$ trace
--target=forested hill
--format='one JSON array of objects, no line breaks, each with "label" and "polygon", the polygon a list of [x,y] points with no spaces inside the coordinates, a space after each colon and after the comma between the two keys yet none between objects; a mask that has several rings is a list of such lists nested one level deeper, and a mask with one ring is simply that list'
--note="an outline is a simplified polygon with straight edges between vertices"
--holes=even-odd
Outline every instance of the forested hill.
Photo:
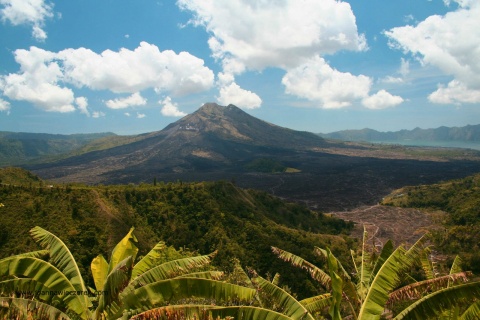
[{"label": "forested hill", "polygon": [[[0,258],[37,248],[28,235],[28,230],[37,225],[49,230],[64,240],[82,266],[83,275],[90,274],[86,269],[94,257],[100,253],[106,255],[133,225],[143,253],[161,239],[178,248],[188,248],[206,254],[218,249],[215,263],[228,270],[232,258],[237,257],[244,265],[252,267],[264,274],[277,272],[285,265],[271,254],[270,246],[276,246],[315,260],[311,254],[313,246],[330,247],[340,256],[347,255],[353,244],[340,234],[348,233],[353,225],[339,219],[311,211],[299,205],[286,203],[263,192],[240,189],[230,182],[158,183],[135,185],[119,185],[90,187],[79,185],[49,185],[23,169],[0,169],[0,226]],[[304,276],[303,280],[297,281],[298,286],[307,286],[308,276]]]},{"label": "forested hill", "polygon": [[465,262],[465,269],[480,273],[480,174],[476,174],[463,179],[447,181],[439,184],[425,185],[405,187],[397,190],[383,200],[383,204],[403,207],[418,208],[423,209],[443,224],[443,228],[434,232],[435,246],[446,254],[456,254],[460,253],[464,258]]}]

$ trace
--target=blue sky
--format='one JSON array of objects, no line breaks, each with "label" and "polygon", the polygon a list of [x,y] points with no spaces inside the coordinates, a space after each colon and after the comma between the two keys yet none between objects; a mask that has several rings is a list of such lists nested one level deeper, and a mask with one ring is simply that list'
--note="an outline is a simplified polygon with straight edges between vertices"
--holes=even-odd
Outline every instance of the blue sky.
[{"label": "blue sky", "polygon": [[480,124],[480,1],[476,0],[355,0],[345,1],[323,0],[182,0],[174,1],[126,0],[79,1],[19,0],[0,0],[0,131],[33,132],[70,134],[74,133],[113,132],[119,134],[135,134],[159,130],[198,108],[205,102],[216,102],[222,105],[234,104],[254,116],[269,122],[292,129],[326,133],[339,130],[369,128],[382,131]]}]

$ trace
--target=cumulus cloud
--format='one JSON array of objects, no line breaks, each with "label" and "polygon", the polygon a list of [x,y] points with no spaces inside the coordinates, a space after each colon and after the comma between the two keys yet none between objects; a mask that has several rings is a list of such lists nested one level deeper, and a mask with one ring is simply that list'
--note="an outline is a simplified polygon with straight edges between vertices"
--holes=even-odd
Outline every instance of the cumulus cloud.
[{"label": "cumulus cloud", "polygon": [[213,84],[214,75],[212,71],[204,65],[204,61],[186,52],[176,53],[170,50],[160,51],[158,47],[142,41],[139,47],[133,50],[122,48],[118,52],[107,50],[99,54],[84,48],[64,50],[58,53],[58,57],[63,61],[66,79],[78,86],[84,86],[97,90],[110,90],[114,92],[123,92],[134,93],[149,88],[153,88],[158,92],[168,91],[175,95],[183,95],[202,91],[210,89]]},{"label": "cumulus cloud", "polygon": [[162,105],[161,113],[165,116],[176,117],[182,117],[188,115],[178,109],[178,105],[172,101],[170,97],[166,97],[166,98],[158,102]]},{"label": "cumulus cloud", "polygon": [[[447,101],[470,102],[480,102],[478,91],[480,91],[480,61],[478,57],[480,49],[480,2],[467,0],[455,0],[459,5],[458,9],[442,16],[438,15],[431,16],[414,26],[397,27],[385,32],[390,41],[391,46],[412,54],[419,59],[422,64],[434,66],[446,74],[454,77],[454,81],[447,86],[441,85],[437,92],[430,95],[430,100],[434,102]],[[461,99],[458,92],[466,92],[468,97]]]},{"label": "cumulus cloud", "polygon": [[10,109],[10,104],[9,102],[4,100],[0,98],[0,111],[6,112],[8,113]]},{"label": "cumulus cloud", "polygon": [[248,109],[254,109],[260,107],[262,102],[261,98],[256,94],[250,91],[243,89],[234,82],[220,88],[220,94],[217,100],[221,105],[227,105],[232,104],[241,108]]},{"label": "cumulus cloud", "polygon": [[75,98],[75,104],[76,104],[79,111],[84,114],[88,116],[90,116],[90,113],[88,109],[88,99],[85,97],[79,97]]},{"label": "cumulus cloud", "polygon": [[303,64],[296,68],[289,70],[282,80],[286,93],[320,103],[319,108],[332,109],[337,109],[347,107],[360,100],[365,107],[372,109],[381,109],[395,106],[403,102],[403,98],[392,95],[383,89],[371,96],[369,94],[372,84],[372,79],[364,75],[357,76],[347,72],[341,72],[328,65],[323,58],[317,56],[313,59]]},{"label": "cumulus cloud", "polygon": [[32,36],[39,41],[43,41],[47,38],[47,34],[42,28],[46,19],[53,17],[53,5],[43,0],[0,0],[0,4],[2,7],[0,14],[2,21],[6,22],[7,21],[15,26],[24,24],[32,26]]},{"label": "cumulus cloud", "polygon": [[4,95],[13,100],[22,100],[27,101],[46,111],[59,112],[71,112],[75,110],[74,104],[74,94],[72,90],[68,88],[60,86],[59,83],[62,77],[62,70],[58,63],[54,60],[56,54],[32,46],[29,50],[20,49],[15,51],[15,59],[20,65],[20,73],[12,74],[2,77],[3,91]]},{"label": "cumulus cloud", "polygon": [[137,112],[137,116],[135,116],[139,119],[145,118],[146,116],[146,114],[140,113]]},{"label": "cumulus cloud", "polygon": [[138,92],[124,98],[118,98],[113,100],[109,100],[105,103],[108,108],[113,109],[123,109],[134,106],[138,106],[145,105],[148,101],[139,94]]},{"label": "cumulus cloud", "polygon": [[[184,52],[177,54],[169,50],[161,51],[154,45],[143,42],[135,50],[121,49],[117,52],[107,50],[99,54],[85,48],[73,49],[66,49],[56,53],[33,47],[28,50],[19,49],[14,52],[15,60],[20,66],[19,72],[0,77],[4,95],[13,100],[24,100],[32,103],[36,106],[47,111],[70,112],[75,110],[74,104],[75,100],[73,87],[84,87],[95,90],[107,90],[117,93],[134,93],[134,98],[138,98],[140,90],[153,89],[158,93],[169,93],[173,95],[183,95],[199,92],[210,89],[213,85],[214,76],[212,71],[204,65],[204,61],[188,53]],[[120,108],[125,104],[120,98],[109,103],[111,107]]]},{"label": "cumulus cloud", "polygon": [[456,80],[452,80],[446,87],[440,84],[439,88],[428,96],[429,101],[440,104],[452,104],[471,103],[475,103],[480,102],[480,90],[474,90],[470,89],[464,84]]},{"label": "cumulus cloud", "polygon": [[[340,107],[350,104],[348,95],[356,95],[352,89],[342,99],[341,88],[335,88],[331,95],[326,86],[333,87],[335,83],[315,79],[317,87],[325,88],[320,92],[309,93],[303,86],[312,87],[309,82],[298,78],[302,66],[319,55],[332,54],[341,50],[361,51],[368,49],[364,35],[358,33],[355,17],[350,6],[347,2],[332,0],[303,0],[262,1],[240,0],[223,1],[207,0],[178,0],[177,5],[182,9],[192,12],[194,17],[189,23],[204,27],[211,36],[208,42],[214,58],[222,63],[222,72],[218,74],[219,102],[223,104],[233,103],[246,108],[258,108],[261,104],[261,98],[255,93],[239,87],[234,77],[248,70],[261,70],[268,67],[276,67],[288,71],[283,80],[288,93],[318,100],[321,94],[326,107]],[[369,79],[350,75],[350,78],[355,79],[355,85],[369,86]],[[348,73],[342,75],[348,78]],[[342,76],[339,72],[336,76]]]},{"label": "cumulus cloud", "polygon": [[269,66],[286,68],[290,68],[319,53],[324,54],[333,53],[339,50],[365,50],[366,44],[364,36],[358,34],[355,17],[348,3],[334,0],[326,0],[322,1],[312,0],[299,1],[295,0],[269,1],[236,0],[226,1],[203,0],[180,0],[176,2],[181,9],[193,12],[194,16],[193,23],[205,27],[207,31],[211,33],[209,44],[214,56],[221,59],[227,58],[235,60],[251,69],[262,69]]},{"label": "cumulus cloud", "polygon": [[400,96],[396,96],[391,94],[384,90],[377,91],[377,93],[362,99],[362,104],[366,107],[370,109],[383,109],[395,106],[401,104],[404,100]]},{"label": "cumulus cloud", "polygon": [[310,61],[288,71],[286,75],[283,77],[282,82],[285,86],[286,93],[298,96],[312,101],[316,101],[320,103],[322,108],[331,109],[341,108],[351,105],[354,100],[363,98],[367,96],[373,81],[368,77],[363,75],[356,76],[349,73],[344,73],[330,67],[323,58],[317,56]]}]

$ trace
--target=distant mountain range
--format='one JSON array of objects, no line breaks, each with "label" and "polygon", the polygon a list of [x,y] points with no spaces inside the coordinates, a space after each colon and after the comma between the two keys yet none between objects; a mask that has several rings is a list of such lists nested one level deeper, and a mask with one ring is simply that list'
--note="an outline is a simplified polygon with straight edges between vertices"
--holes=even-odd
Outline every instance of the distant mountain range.
[{"label": "distant mountain range", "polygon": [[480,125],[468,125],[463,127],[447,127],[443,126],[435,129],[424,129],[416,128],[412,130],[403,130],[392,132],[380,132],[372,129],[350,130],[339,131],[326,134],[320,134],[321,137],[332,139],[338,139],[348,141],[384,142],[410,142],[414,143],[419,141],[428,142],[465,142],[480,143]]}]

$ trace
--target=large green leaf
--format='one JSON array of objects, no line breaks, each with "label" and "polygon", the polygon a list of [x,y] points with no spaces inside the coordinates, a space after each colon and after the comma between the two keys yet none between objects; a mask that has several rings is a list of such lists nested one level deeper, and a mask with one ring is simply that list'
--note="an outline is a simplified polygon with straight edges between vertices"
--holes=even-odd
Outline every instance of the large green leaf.
[{"label": "large green leaf", "polygon": [[187,277],[192,278],[200,278],[205,279],[220,280],[225,277],[225,273],[221,271],[202,271],[204,272],[199,272],[189,273],[175,278],[183,278]]},{"label": "large green leaf", "polygon": [[291,264],[296,267],[299,267],[306,270],[310,273],[311,277],[317,281],[323,286],[329,290],[331,283],[331,279],[329,275],[324,271],[306,260],[296,255],[281,249],[272,246],[273,253],[277,255],[281,259]]},{"label": "large green leaf", "polygon": [[394,318],[395,320],[406,319],[426,319],[435,317],[444,311],[449,310],[454,307],[462,304],[471,303],[476,299],[480,299],[480,282],[472,282],[470,283],[464,284],[443,289],[426,296],[412,304],[400,313]]},{"label": "large green leaf", "polygon": [[[73,256],[67,246],[56,236],[43,228],[36,226],[30,230],[30,234],[35,241],[41,245],[43,249],[49,250],[52,262],[70,281],[76,291],[81,291],[86,292],[87,290],[77,264]],[[83,295],[84,305],[89,306],[88,295]]]},{"label": "large green leaf", "polygon": [[338,262],[336,258],[328,248],[327,251],[327,259],[328,267],[332,281],[332,301],[330,305],[329,312],[330,315],[333,320],[340,320],[342,319],[340,310],[341,306],[343,289],[343,279],[338,274],[339,267]]},{"label": "large green leaf", "polygon": [[136,277],[144,273],[156,265],[161,257],[161,253],[166,247],[165,243],[164,242],[160,242],[155,245],[155,247],[137,263],[135,265],[132,272],[132,279],[136,278]]},{"label": "large green leaf", "polygon": [[367,295],[362,305],[358,315],[358,319],[361,320],[380,319],[382,313],[389,296],[389,292],[393,290],[399,283],[401,279],[401,275],[407,263],[407,261],[403,247],[398,247],[385,262],[379,270],[371,284]]},{"label": "large green leaf", "polygon": [[122,297],[123,309],[130,312],[142,311],[150,309],[166,303],[175,304],[175,301],[192,298],[209,299],[216,301],[216,304],[223,303],[251,303],[254,298],[256,291],[253,289],[214,280],[194,278],[177,278],[160,281],[143,286],[130,292],[126,295]]},{"label": "large green leaf", "polygon": [[396,290],[389,294],[389,299],[386,305],[391,306],[400,301],[405,300],[409,300],[418,299],[427,293],[445,288],[455,283],[467,282],[472,275],[472,272],[458,272],[460,273],[446,275],[444,276],[417,282],[403,287]]},{"label": "large green leaf", "polygon": [[135,261],[136,256],[138,252],[138,248],[135,245],[138,241],[133,233],[134,229],[133,226],[128,233],[115,247],[112,252],[108,271],[109,273],[114,269],[116,265],[130,256],[131,256],[133,261]]},{"label": "large green leaf", "polygon": [[472,304],[460,317],[461,320],[476,320],[480,319],[480,300],[478,300]]},{"label": "large green leaf", "polygon": [[142,274],[133,279],[130,283],[128,289],[134,288],[159,281],[167,279],[176,277],[187,273],[191,270],[205,266],[211,262],[211,255],[206,255],[202,256],[190,257],[174,260],[169,262],[164,263],[160,265],[150,269]]},{"label": "large green leaf", "polygon": [[316,296],[307,298],[300,301],[299,302],[310,312],[308,313],[314,314],[321,311],[326,308],[329,307],[332,302],[332,295],[329,293],[328,293]]},{"label": "large green leaf", "polygon": [[14,279],[5,280],[0,282],[0,296],[14,296],[31,299],[35,298],[40,299],[45,302],[51,301],[54,296],[46,293],[52,290],[41,282],[34,280],[30,278],[12,278]]},{"label": "large green leaf", "polygon": [[98,306],[95,312],[97,319],[100,319],[102,314],[108,314],[108,309],[112,303],[118,304],[119,300],[119,295],[124,289],[128,285],[130,278],[133,266],[133,260],[132,256],[129,256],[122,261],[116,264],[114,268],[108,275],[105,281],[103,288],[103,294],[100,295],[99,299]]},{"label": "large green leaf", "polygon": [[287,292],[268,281],[261,277],[257,275],[253,280],[258,286],[260,290],[264,293],[269,297],[273,299],[282,311],[282,313],[293,319],[308,319],[315,320],[312,316],[304,306]]},{"label": "large green leaf", "polygon": [[372,262],[371,255],[368,249],[367,244],[368,238],[368,234],[365,227],[364,228],[361,256],[360,261],[358,279],[357,287],[357,291],[361,301],[364,301],[366,297],[370,287],[370,283],[371,279],[370,278],[372,274]]},{"label": "large green leaf", "polygon": [[291,318],[271,310],[250,306],[238,306],[222,307],[207,305],[173,305],[153,309],[139,314],[130,318],[126,314],[122,319],[128,319],[135,320],[168,317],[182,319],[197,319],[201,320],[214,319],[225,319],[228,317],[238,320],[291,320]]},{"label": "large green leaf", "polygon": [[99,255],[93,259],[91,263],[91,271],[95,285],[97,291],[103,291],[104,289],[104,284],[107,277],[108,273],[109,264],[103,256],[104,255]]},{"label": "large green leaf", "polygon": [[42,284],[47,287],[52,291],[61,293],[57,295],[64,301],[68,308],[79,315],[84,319],[88,318],[88,306],[85,302],[84,296],[88,298],[82,290],[80,294],[77,294],[77,290],[73,286],[69,280],[61,271],[51,264],[40,259],[28,257],[14,257],[16,256],[0,260],[0,277],[14,276],[30,278]]},{"label": "large green leaf", "polygon": [[60,310],[52,306],[39,301],[20,298],[0,297],[0,316],[4,319],[31,319],[54,320],[70,320],[69,316]]}]

